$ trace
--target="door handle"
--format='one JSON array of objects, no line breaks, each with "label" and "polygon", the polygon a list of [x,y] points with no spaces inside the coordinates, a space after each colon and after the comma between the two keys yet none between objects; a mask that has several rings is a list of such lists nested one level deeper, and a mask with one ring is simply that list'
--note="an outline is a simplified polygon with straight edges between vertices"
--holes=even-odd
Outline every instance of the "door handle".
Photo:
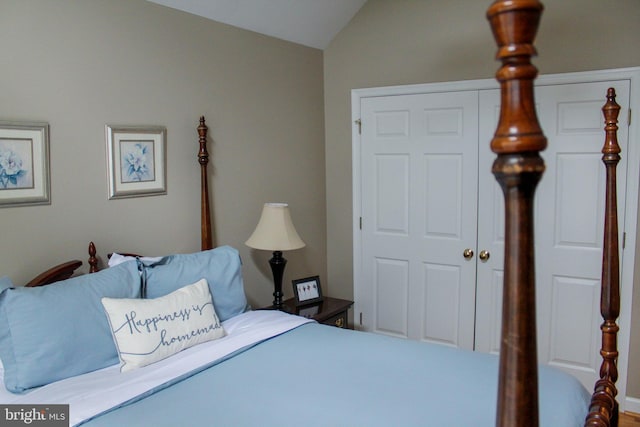
[{"label": "door handle", "polygon": [[490,257],[490,252],[486,250],[481,250],[481,253],[480,251],[479,256],[480,260],[485,261],[487,261]]},{"label": "door handle", "polygon": [[463,257],[468,260],[472,258],[474,254],[473,250],[469,248],[468,248],[463,251]]}]

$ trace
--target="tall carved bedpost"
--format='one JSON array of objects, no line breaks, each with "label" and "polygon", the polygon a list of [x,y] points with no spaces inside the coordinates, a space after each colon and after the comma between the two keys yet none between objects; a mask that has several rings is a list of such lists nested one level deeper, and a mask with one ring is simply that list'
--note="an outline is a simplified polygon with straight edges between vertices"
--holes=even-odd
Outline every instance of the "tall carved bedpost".
[{"label": "tall carved bedpost", "polygon": [[212,248],[212,233],[210,211],[209,201],[208,180],[207,167],[209,160],[209,155],[207,151],[206,143],[208,127],[206,126],[204,116],[201,115],[198,128],[199,144],[198,161],[201,167],[201,250],[207,250]]},{"label": "tall carved bedpost", "polygon": [[90,242],[88,249],[89,257],[88,261],[89,267],[89,273],[94,273],[98,271],[98,260],[96,256],[96,248],[94,242]]},{"label": "tall carved bedpost", "polygon": [[604,321],[601,326],[602,336],[602,347],[600,352],[603,359],[600,370],[600,379],[596,383],[592,397],[589,413],[586,420],[586,426],[616,427],[618,423],[618,406],[615,399],[617,392],[615,384],[618,378],[617,363],[618,354],[617,347],[617,335],[619,328],[615,321],[619,315],[620,306],[617,200],[616,190],[617,186],[616,169],[619,161],[621,149],[617,142],[618,116],[621,107],[615,101],[616,94],[614,88],[609,88],[607,94],[607,102],[602,108],[605,120],[605,141],[602,151],[603,155],[602,159],[606,169],[606,204],[604,230],[603,257],[600,310]]},{"label": "tall carved bedpost", "polygon": [[492,151],[497,154],[492,170],[503,191],[505,199],[505,244],[503,305],[497,416],[496,425],[501,426],[538,426],[538,390],[535,299],[534,232],[534,195],[536,187],[545,169],[544,162],[538,153],[546,148],[547,142],[540,127],[535,110],[533,82],[537,75],[537,68],[531,64],[530,59],[536,52],[533,44],[543,7],[538,0],[496,0],[486,12],[498,47],[497,59],[503,62],[496,75],[501,87],[501,106],[499,123],[491,144]]}]

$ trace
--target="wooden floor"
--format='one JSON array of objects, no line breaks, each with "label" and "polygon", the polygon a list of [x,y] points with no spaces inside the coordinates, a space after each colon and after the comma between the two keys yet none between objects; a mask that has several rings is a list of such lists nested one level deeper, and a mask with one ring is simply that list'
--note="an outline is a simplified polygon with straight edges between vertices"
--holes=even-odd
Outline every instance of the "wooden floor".
[{"label": "wooden floor", "polygon": [[619,427],[640,427],[640,414],[638,414],[627,412],[629,413],[626,413],[620,414],[619,423]]}]

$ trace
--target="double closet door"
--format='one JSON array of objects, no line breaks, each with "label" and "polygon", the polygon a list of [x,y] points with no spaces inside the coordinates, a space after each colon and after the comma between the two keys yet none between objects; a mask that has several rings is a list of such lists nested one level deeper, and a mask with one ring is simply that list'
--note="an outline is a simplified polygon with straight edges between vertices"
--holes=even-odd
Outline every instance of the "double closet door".
[{"label": "double closet door", "polygon": [[[496,156],[488,147],[498,121],[500,94],[497,88],[361,98],[360,190],[361,216],[360,227],[361,269],[356,274],[356,321],[363,330],[485,352],[499,352],[504,248],[504,205],[502,192],[490,170]],[[615,87],[623,114],[629,106],[629,80],[540,86],[536,87],[537,115],[550,146],[542,153],[547,167],[536,193],[535,218],[537,325],[539,362],[560,366],[588,384],[597,377],[600,315],[599,308],[605,172],[600,153],[604,140],[602,108],[608,87]],[[619,139],[624,158],[618,167],[618,190],[619,214],[624,213],[627,126],[620,126]]]}]

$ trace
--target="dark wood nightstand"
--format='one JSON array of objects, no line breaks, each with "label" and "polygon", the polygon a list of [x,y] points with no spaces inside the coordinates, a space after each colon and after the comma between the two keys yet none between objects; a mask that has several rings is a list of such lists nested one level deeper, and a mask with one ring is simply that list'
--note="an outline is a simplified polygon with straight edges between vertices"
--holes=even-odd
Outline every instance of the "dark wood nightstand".
[{"label": "dark wood nightstand", "polygon": [[[353,305],[353,301],[344,300],[325,296],[322,302],[314,304],[302,306],[296,306],[294,297],[283,301],[283,305],[279,310],[292,314],[294,314],[313,319],[320,323],[343,328],[349,328],[348,321],[348,310]],[[265,308],[268,309],[274,309],[273,305]]]}]

